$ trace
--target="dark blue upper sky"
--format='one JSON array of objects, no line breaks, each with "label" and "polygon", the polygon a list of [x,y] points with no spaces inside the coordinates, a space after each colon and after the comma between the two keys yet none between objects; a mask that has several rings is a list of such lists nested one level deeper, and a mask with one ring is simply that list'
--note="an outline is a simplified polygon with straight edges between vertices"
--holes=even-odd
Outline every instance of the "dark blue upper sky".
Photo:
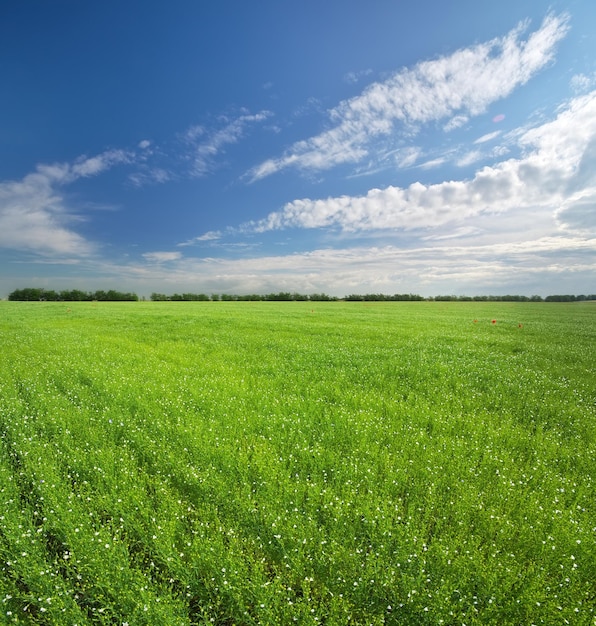
[{"label": "dark blue upper sky", "polygon": [[284,289],[342,295],[355,292],[487,293],[595,292],[596,6],[592,1],[417,2],[373,1],[284,2],[106,1],[100,2],[23,0],[0,5],[0,73],[3,83],[0,113],[0,296],[23,286],[133,289],[142,295],[154,291],[258,292]]}]

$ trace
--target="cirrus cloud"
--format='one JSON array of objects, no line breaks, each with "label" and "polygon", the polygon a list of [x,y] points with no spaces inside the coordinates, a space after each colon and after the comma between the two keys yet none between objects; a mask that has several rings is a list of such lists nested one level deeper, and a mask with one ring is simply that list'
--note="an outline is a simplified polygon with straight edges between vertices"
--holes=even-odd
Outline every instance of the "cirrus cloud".
[{"label": "cirrus cloud", "polygon": [[247,174],[253,182],[289,167],[311,170],[324,170],[343,163],[356,162],[368,156],[370,141],[394,133],[396,124],[401,124],[406,133],[413,133],[418,125],[446,119],[445,130],[451,130],[465,123],[470,117],[483,113],[490,104],[507,96],[516,88],[526,83],[553,59],[557,44],[568,32],[568,16],[551,14],[546,17],[539,29],[533,32],[523,41],[521,36],[529,24],[522,23],[505,36],[482,44],[459,50],[448,56],[419,63],[412,68],[402,69],[385,81],[373,83],[360,95],[342,102],[328,113],[333,127],[316,136],[295,143],[283,156],[262,162]]}]

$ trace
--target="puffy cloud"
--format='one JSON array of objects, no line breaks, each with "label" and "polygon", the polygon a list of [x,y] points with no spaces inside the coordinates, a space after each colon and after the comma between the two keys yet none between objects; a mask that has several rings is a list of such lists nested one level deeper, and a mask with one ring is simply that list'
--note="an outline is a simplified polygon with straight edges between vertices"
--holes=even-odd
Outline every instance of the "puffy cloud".
[{"label": "puffy cloud", "polygon": [[361,95],[342,102],[329,113],[334,126],[321,134],[296,143],[281,157],[265,161],[248,173],[254,181],[291,166],[307,169],[322,170],[342,163],[358,161],[368,155],[368,145],[372,139],[394,133],[395,123],[401,123],[410,133],[417,125],[450,118],[445,127],[447,131],[462,125],[468,118],[486,111],[488,105],[508,95],[517,87],[524,84],[553,59],[556,45],[565,35],[568,29],[566,15],[548,15],[538,29],[522,41],[521,36],[528,24],[521,24],[505,36],[485,43],[457,51],[449,56],[419,63],[410,69],[402,69],[385,81],[371,84]]}]

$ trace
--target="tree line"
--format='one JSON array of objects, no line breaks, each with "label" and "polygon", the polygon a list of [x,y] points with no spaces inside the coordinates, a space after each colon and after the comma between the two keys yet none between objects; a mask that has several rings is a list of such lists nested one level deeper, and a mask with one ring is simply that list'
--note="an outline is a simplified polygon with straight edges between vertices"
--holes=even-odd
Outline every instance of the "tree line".
[{"label": "tree line", "polygon": [[187,293],[167,295],[160,293],[151,293],[151,301],[451,301],[500,302],[576,302],[590,300],[596,300],[596,294],[590,295],[549,295],[544,298],[538,295],[529,296],[521,295],[481,295],[477,296],[449,295],[440,295],[432,297],[424,297],[418,294],[395,294],[391,295],[379,293],[357,294],[350,294],[342,298],[328,295],[324,293],[307,294],[284,292],[265,294],[248,294],[244,295],[216,294],[209,295],[202,293],[197,294]]},{"label": "tree line", "polygon": [[470,296],[457,296],[453,295],[447,296],[436,296],[433,298],[428,298],[428,300],[443,301],[485,301],[492,302],[496,301],[511,302],[577,302],[591,300],[596,300],[596,294],[591,295],[549,295],[544,298],[538,295],[529,296],[519,295],[504,295],[496,296],[492,295]]},{"label": "tree line", "polygon": [[86,292],[78,289],[57,291],[40,288],[26,288],[15,290],[9,294],[8,300],[19,301],[136,301],[140,298],[134,293],[126,292],[121,292],[114,290],[99,290],[92,292]]},{"label": "tree line", "polygon": [[[420,295],[411,293],[390,295],[381,293],[351,294],[341,298],[322,293],[306,294],[284,291],[266,294],[252,294],[238,295],[230,294],[176,293],[169,295],[155,292],[149,297],[153,301],[313,301],[374,301],[378,302],[389,301],[425,301],[525,302],[579,302],[589,300],[596,300],[596,294],[588,295],[550,295],[543,298],[537,295],[530,296],[518,295],[482,295],[476,296],[440,295],[426,298]],[[57,291],[40,288],[15,289],[7,298],[14,301],[138,301],[139,297],[135,293],[112,290],[83,291],[78,289]]]},{"label": "tree line", "polygon": [[153,292],[149,298],[153,301],[336,301],[340,299],[323,293],[319,294],[303,294],[287,292],[281,292],[265,294],[247,294],[243,295],[231,294],[213,294],[209,295],[202,293],[197,294],[191,293],[176,293],[169,295]]},{"label": "tree line", "polygon": [[336,301],[340,300],[353,301],[412,301],[416,300],[420,301],[426,298],[415,294],[397,294],[391,295],[379,294],[349,295],[342,298],[328,295],[324,293],[306,294],[302,294],[294,292],[277,292],[266,294],[247,294],[243,295],[221,294],[213,294],[210,296],[204,293],[196,294],[188,293],[167,295],[159,293],[151,293],[151,301],[269,301]]}]

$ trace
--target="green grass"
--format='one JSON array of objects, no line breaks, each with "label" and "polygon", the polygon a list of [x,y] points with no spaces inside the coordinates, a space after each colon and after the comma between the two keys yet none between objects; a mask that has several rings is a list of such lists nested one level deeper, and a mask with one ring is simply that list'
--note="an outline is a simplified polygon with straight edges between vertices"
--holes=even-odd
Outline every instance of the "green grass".
[{"label": "green grass", "polygon": [[199,624],[483,624],[596,624],[596,439],[596,304],[432,303],[1,303],[0,311],[0,623],[172,625]]}]

